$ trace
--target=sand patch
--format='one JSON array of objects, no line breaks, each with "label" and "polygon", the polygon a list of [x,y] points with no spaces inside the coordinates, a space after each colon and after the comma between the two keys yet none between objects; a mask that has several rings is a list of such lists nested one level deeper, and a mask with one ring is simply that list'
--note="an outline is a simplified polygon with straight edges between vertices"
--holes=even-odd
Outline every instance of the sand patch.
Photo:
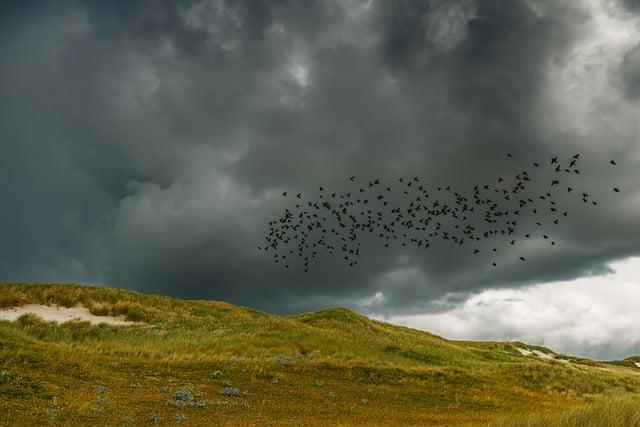
[{"label": "sand patch", "polygon": [[127,321],[124,316],[112,317],[114,316],[97,316],[91,313],[88,308],[81,305],[69,308],[60,306],[49,306],[38,304],[28,304],[23,306],[0,310],[0,320],[7,320],[14,321],[24,314],[31,313],[36,315],[47,321],[52,321],[61,323],[76,319],[84,321],[88,321],[93,324],[105,323],[111,325],[133,325],[143,323],[139,322]]},{"label": "sand patch", "polygon": [[569,363],[569,361],[564,359],[559,359],[554,356],[555,355],[548,354],[539,350],[533,349],[535,350],[532,350],[516,347],[518,351],[522,354],[526,356],[530,356],[532,355],[542,359],[550,360],[554,360],[565,363]]},{"label": "sand patch", "polygon": [[640,368],[640,362],[634,362],[636,367]]},{"label": "sand patch", "polygon": [[530,350],[517,347],[517,350],[522,354],[526,356],[528,356],[534,354]]}]

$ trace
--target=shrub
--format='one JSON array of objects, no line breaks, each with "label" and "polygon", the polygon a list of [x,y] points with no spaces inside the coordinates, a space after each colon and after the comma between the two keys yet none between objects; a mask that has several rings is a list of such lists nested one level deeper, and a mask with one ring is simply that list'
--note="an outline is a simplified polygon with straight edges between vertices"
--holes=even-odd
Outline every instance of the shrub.
[{"label": "shrub", "polygon": [[218,370],[214,370],[210,375],[210,378],[215,379],[221,379],[223,378],[223,374],[222,371]]},{"label": "shrub", "polygon": [[26,313],[18,317],[17,321],[18,325],[23,326],[37,325],[40,324],[45,323],[44,319],[43,319],[39,316],[33,313]]},{"label": "shrub", "polygon": [[28,302],[27,296],[23,292],[13,291],[8,293],[0,295],[0,308],[6,308],[22,306]]},{"label": "shrub", "polygon": [[236,396],[234,397],[240,396],[240,392],[237,388],[231,387],[224,387],[220,392],[220,394],[227,396]]},{"label": "shrub", "polygon": [[188,389],[181,389],[174,392],[173,397],[167,402],[171,405],[177,407],[194,407],[201,408],[207,406],[202,400],[197,400],[195,395]]},{"label": "shrub", "polygon": [[97,316],[106,316],[110,314],[110,309],[108,305],[100,303],[93,303],[89,309],[89,311],[93,314]]},{"label": "shrub", "polygon": [[113,307],[112,311],[114,315],[124,315],[127,320],[134,321],[143,321],[147,320],[145,315],[144,308],[140,304],[129,301],[118,301]]}]

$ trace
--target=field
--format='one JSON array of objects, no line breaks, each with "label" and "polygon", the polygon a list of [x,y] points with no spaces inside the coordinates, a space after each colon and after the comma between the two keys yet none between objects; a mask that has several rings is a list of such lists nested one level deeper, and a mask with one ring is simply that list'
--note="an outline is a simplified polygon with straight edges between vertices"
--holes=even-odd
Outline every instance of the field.
[{"label": "field", "polygon": [[81,303],[97,315],[121,315],[140,323],[130,326],[93,325],[75,320],[61,324],[46,322],[34,315],[24,315],[16,321],[0,321],[0,425],[104,425],[108,426],[161,425],[417,425],[574,426],[640,425],[640,370],[632,359],[604,363],[557,354],[548,349],[517,342],[478,342],[449,340],[424,332],[372,320],[345,309],[334,308],[293,316],[278,316],[221,302],[185,300],[108,288],[55,284],[45,285],[1,284],[0,309],[34,303],[71,307]]}]

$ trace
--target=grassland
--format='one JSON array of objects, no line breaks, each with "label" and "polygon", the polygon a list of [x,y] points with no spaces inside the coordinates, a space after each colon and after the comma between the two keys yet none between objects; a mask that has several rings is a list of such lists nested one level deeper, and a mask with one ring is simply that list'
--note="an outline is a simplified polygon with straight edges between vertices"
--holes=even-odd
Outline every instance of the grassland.
[{"label": "grassland", "polygon": [[[53,284],[45,285],[1,284],[0,308],[35,303],[71,307],[81,303],[97,315],[122,315],[139,323],[134,326],[91,325],[87,322],[50,323],[28,314],[14,322],[0,321],[0,425],[105,425],[109,426],[158,425],[483,425],[491,423],[497,426],[640,425],[640,371],[631,360],[605,363],[556,354],[551,350],[521,343],[454,341],[420,331],[375,321],[340,307],[285,317],[214,301],[190,301],[108,288]],[[555,357],[553,361],[522,353],[517,348],[542,351]]]}]

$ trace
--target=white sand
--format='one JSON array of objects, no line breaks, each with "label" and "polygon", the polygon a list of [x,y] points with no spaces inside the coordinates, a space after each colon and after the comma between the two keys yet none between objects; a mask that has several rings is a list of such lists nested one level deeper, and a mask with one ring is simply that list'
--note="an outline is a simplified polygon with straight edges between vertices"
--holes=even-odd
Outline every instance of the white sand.
[{"label": "white sand", "polygon": [[634,362],[636,366],[636,367],[640,368],[640,362]]},{"label": "white sand", "polygon": [[8,320],[12,321],[27,313],[31,313],[37,315],[47,321],[53,321],[61,323],[75,319],[84,321],[88,321],[93,324],[97,324],[104,323],[112,325],[131,325],[141,323],[137,322],[127,321],[124,316],[112,317],[114,316],[97,316],[91,313],[88,308],[80,305],[70,308],[58,306],[49,306],[37,304],[29,304],[24,306],[0,310],[0,320]]},{"label": "white sand", "polygon": [[534,354],[530,351],[530,350],[517,347],[516,347],[518,351],[522,354],[526,356]]},{"label": "white sand", "polygon": [[539,358],[549,360],[554,360],[565,363],[569,363],[569,361],[565,359],[557,359],[554,355],[548,354],[536,349],[532,350],[516,347],[518,351],[522,354],[526,356],[533,355],[537,356]]}]

